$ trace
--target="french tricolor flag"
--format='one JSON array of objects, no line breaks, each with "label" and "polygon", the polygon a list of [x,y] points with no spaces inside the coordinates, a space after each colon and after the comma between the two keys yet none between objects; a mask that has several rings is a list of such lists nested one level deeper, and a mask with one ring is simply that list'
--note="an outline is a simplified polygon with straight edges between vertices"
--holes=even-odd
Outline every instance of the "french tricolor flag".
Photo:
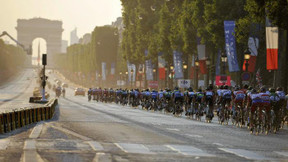
[{"label": "french tricolor flag", "polygon": [[266,40],[267,58],[267,70],[277,70],[278,68],[278,27],[273,26],[269,19],[267,17],[266,19]]}]

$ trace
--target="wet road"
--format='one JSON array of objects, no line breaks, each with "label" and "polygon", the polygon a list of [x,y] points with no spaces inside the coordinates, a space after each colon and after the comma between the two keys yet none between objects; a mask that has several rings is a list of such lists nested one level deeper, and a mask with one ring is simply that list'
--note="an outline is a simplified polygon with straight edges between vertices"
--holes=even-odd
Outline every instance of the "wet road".
[{"label": "wet road", "polygon": [[257,136],[249,134],[247,128],[237,128],[231,125],[225,126],[220,125],[215,121],[211,123],[200,122],[182,117],[174,117],[171,115],[158,112],[149,112],[145,111],[140,108],[135,109],[130,107],[107,103],[88,102],[86,97],[74,96],[73,89],[67,88],[66,98],[59,98],[59,106],[53,119],[23,128],[10,133],[0,136],[0,161],[65,161],[69,162],[88,161],[191,161],[195,160],[200,161],[255,161],[259,160],[284,161],[288,161],[288,132],[286,128],[277,134],[261,135]]}]

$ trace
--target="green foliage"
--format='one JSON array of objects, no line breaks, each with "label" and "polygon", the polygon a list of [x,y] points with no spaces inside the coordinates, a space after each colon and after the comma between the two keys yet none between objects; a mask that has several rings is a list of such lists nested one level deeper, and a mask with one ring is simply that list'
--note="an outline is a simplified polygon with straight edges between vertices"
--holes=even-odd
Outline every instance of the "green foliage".
[{"label": "green foliage", "polygon": [[25,60],[27,59],[27,55],[25,51],[22,48],[14,46],[14,45],[6,45],[2,39],[0,39],[0,72],[8,71],[9,72],[15,72],[24,65],[25,65]]},{"label": "green foliage", "polygon": [[97,27],[96,26],[92,34],[91,42],[87,44],[76,44],[72,45],[67,48],[67,54],[59,54],[55,56],[55,62],[58,67],[63,70],[74,73],[77,72],[81,72],[85,74],[95,74],[96,71],[101,72],[101,63],[106,61],[107,67],[110,67],[111,63],[116,63],[117,57],[118,48],[119,40],[118,33],[117,29],[107,26]]}]

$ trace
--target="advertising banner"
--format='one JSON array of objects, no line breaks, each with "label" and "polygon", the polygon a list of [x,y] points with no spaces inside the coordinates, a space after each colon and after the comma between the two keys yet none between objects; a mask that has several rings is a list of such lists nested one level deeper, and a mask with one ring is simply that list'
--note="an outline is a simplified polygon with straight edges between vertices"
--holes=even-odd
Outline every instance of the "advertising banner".
[{"label": "advertising banner", "polygon": [[104,62],[102,62],[102,80],[106,80],[106,63]]},{"label": "advertising banner", "polygon": [[158,81],[148,81],[148,86],[149,88],[158,89]]},{"label": "advertising banner", "polygon": [[237,56],[236,49],[235,33],[235,21],[224,21],[225,39],[226,44],[225,47],[228,61],[229,71],[232,72],[236,72],[240,70],[239,68]]},{"label": "advertising banner", "polygon": [[182,53],[181,53],[177,51],[173,51],[173,57],[174,65],[175,77],[176,79],[180,79],[183,78],[183,73],[182,66],[183,68],[182,61]]},{"label": "advertising banner", "polygon": [[218,75],[220,76],[216,76],[216,80],[215,81],[217,86],[226,85],[231,86],[231,76],[222,76]]},{"label": "advertising banner", "polygon": [[191,81],[186,79],[179,79],[178,82],[178,87],[181,88],[189,88],[191,83]]}]

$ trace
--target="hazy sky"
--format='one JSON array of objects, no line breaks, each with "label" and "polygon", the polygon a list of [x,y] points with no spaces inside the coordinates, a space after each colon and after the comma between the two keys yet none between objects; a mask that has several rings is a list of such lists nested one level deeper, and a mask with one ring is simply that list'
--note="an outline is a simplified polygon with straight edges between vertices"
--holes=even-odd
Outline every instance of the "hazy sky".
[{"label": "hazy sky", "polygon": [[[76,26],[78,30],[78,36],[81,37],[86,33],[90,33],[94,28],[96,26],[100,26],[104,25],[111,24],[111,22],[116,20],[116,18],[121,16],[121,10],[122,8],[120,0],[0,0],[0,22],[0,32],[6,31],[10,34],[17,39],[17,35],[15,27],[17,26],[17,19],[28,19],[38,17],[51,19],[56,20],[61,20],[63,23],[64,32],[62,34],[62,39],[70,41],[70,31],[72,31]],[[6,36],[4,40],[8,40],[11,42]]]}]

